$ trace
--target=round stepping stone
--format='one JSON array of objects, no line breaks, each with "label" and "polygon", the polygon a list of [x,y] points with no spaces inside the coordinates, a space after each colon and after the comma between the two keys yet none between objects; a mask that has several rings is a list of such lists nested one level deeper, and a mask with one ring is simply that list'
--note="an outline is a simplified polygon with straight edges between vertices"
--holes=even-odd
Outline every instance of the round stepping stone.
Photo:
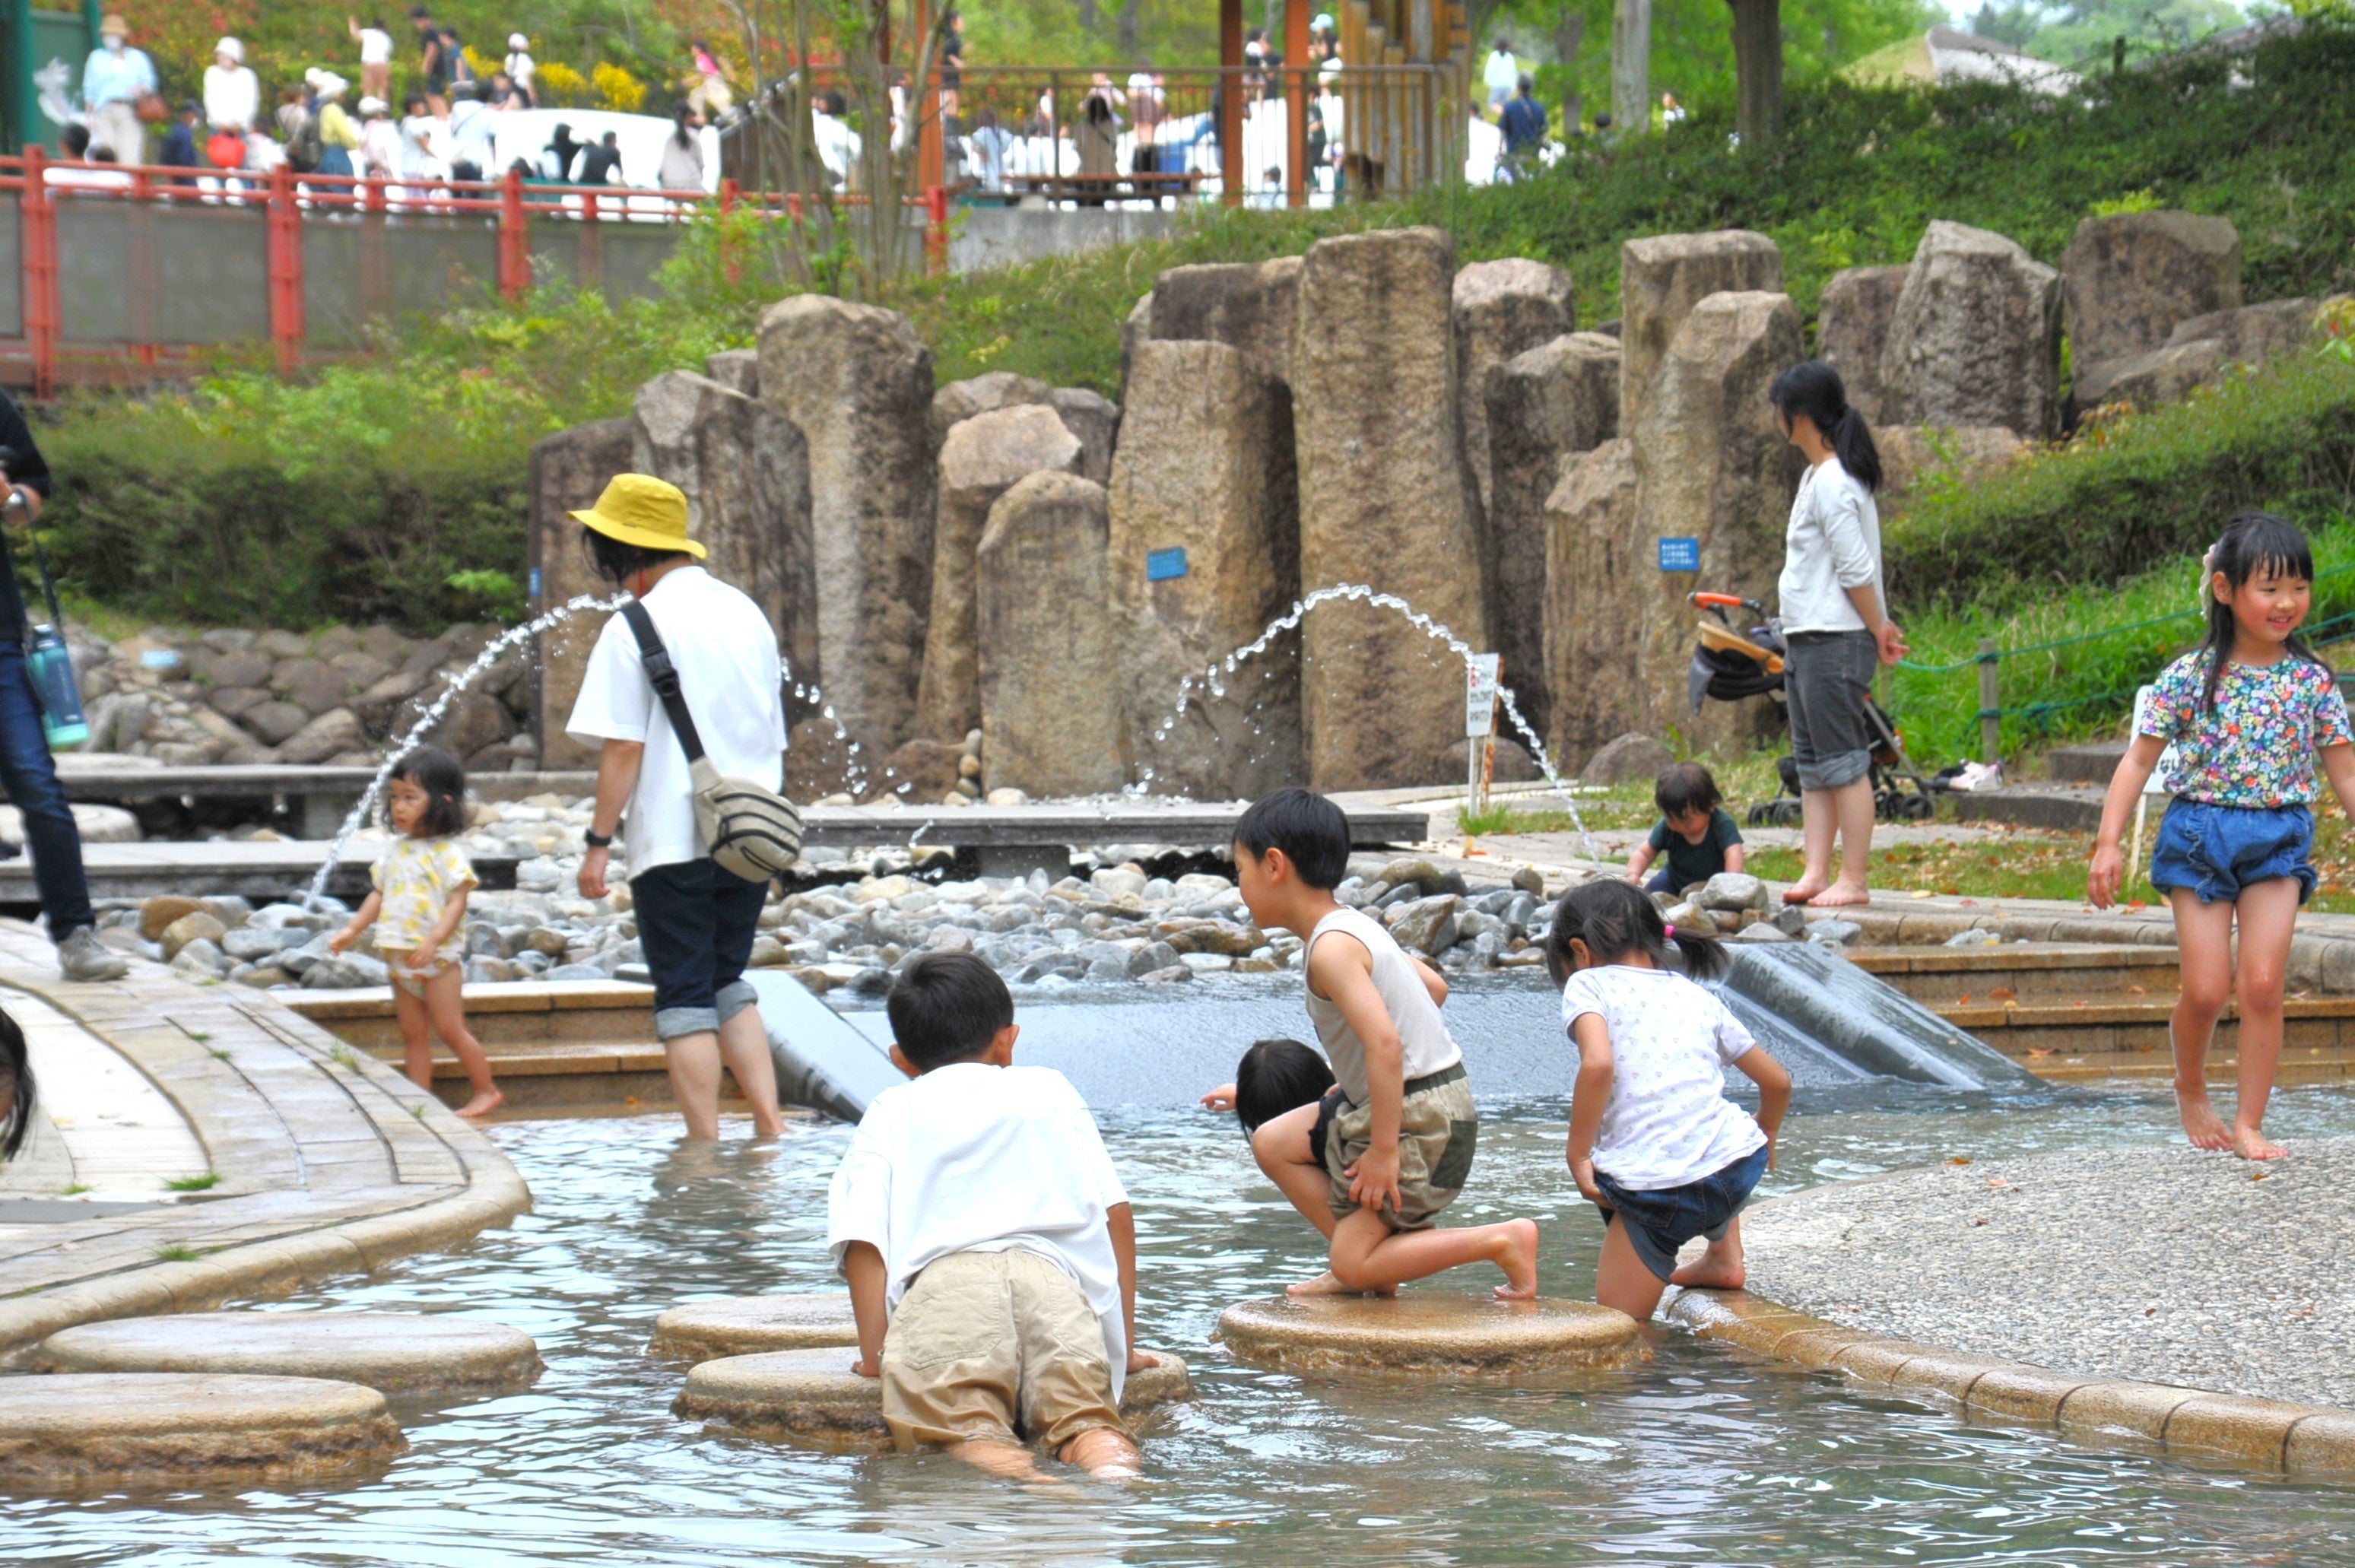
[{"label": "round stepping stone", "polygon": [[380,1392],[356,1383],[308,1378],[175,1373],[101,1373],[0,1378],[0,1482],[112,1482],[126,1477],[270,1479],[338,1472],[386,1463],[407,1447]]},{"label": "round stepping stone", "polygon": [[1370,1373],[1397,1376],[1501,1376],[1535,1371],[1621,1366],[1636,1356],[1640,1331],[1631,1317],[1594,1304],[1547,1298],[1514,1302],[1412,1291],[1390,1298],[1340,1296],[1254,1299],[1228,1307],[1220,1319],[1220,1336],[1238,1359],[1295,1373]]},{"label": "round stepping stone", "polygon": [[697,1363],[714,1359],[789,1350],[857,1345],[858,1333],[847,1291],[726,1298],[676,1307],[664,1312],[656,1320],[647,1351],[652,1356]]},{"label": "round stepping stone", "polygon": [[[826,1444],[881,1445],[890,1442],[883,1419],[880,1380],[859,1377],[847,1369],[855,1355],[840,1346],[710,1359],[692,1368],[673,1413],[757,1433],[782,1435]],[[1191,1383],[1186,1362],[1168,1352],[1155,1350],[1158,1363],[1126,1377],[1121,1408],[1131,1419],[1161,1404],[1191,1398]]]},{"label": "round stepping stone", "polygon": [[61,1372],[182,1372],[334,1379],[368,1387],[393,1397],[493,1394],[527,1388],[542,1369],[535,1340],[513,1328],[447,1316],[353,1312],[223,1312],[186,1314],[93,1323],[60,1331],[45,1340],[33,1360],[37,1371]]}]

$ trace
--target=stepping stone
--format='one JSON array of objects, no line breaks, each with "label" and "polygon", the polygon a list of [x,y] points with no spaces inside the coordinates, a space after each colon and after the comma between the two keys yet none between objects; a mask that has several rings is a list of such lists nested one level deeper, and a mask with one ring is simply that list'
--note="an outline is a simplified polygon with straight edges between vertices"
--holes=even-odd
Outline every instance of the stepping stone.
[{"label": "stepping stone", "polygon": [[1534,1371],[1621,1366],[1636,1357],[1640,1331],[1631,1317],[1594,1304],[1547,1298],[1514,1302],[1413,1291],[1391,1298],[1339,1296],[1256,1299],[1231,1306],[1220,1316],[1219,1336],[1240,1360],[1295,1373],[1368,1373],[1393,1376],[1507,1376]]},{"label": "stepping stone", "polygon": [[[672,1411],[680,1416],[714,1422],[757,1434],[778,1435],[826,1444],[881,1446],[890,1442],[883,1419],[880,1380],[859,1377],[847,1369],[856,1353],[838,1346],[714,1359],[693,1367]],[[1126,1377],[1121,1408],[1132,1419],[1157,1406],[1192,1397],[1187,1363],[1167,1351],[1155,1350],[1158,1363]]]},{"label": "stepping stone", "polygon": [[727,1298],[679,1306],[666,1311],[655,1320],[648,1355],[697,1363],[719,1358],[818,1348],[857,1346],[858,1333],[847,1291]]},{"label": "stepping stone", "polygon": [[306,1378],[176,1373],[102,1373],[0,1378],[0,1482],[109,1483],[132,1478],[268,1480],[334,1473],[383,1464],[408,1445],[378,1392],[352,1382]]},{"label": "stepping stone", "polygon": [[80,1326],[49,1336],[33,1358],[35,1371],[72,1373],[134,1372],[210,1373],[341,1380],[394,1397],[496,1394],[527,1388],[543,1366],[534,1339],[512,1328],[449,1316],[354,1312],[219,1312],[122,1319]]}]

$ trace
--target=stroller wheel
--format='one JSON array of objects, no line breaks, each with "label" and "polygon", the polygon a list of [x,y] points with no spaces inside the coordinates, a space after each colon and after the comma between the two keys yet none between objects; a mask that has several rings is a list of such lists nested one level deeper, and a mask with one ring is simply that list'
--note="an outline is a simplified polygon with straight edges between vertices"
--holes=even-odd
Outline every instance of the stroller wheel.
[{"label": "stroller wheel", "polygon": [[1932,818],[1935,805],[1929,796],[1918,794],[1905,794],[1896,796],[1901,819],[1914,821],[1926,821]]}]

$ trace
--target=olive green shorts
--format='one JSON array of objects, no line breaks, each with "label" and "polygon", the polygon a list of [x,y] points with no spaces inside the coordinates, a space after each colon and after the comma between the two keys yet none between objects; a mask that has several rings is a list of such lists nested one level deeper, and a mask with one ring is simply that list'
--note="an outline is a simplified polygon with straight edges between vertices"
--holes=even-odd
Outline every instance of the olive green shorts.
[{"label": "olive green shorts", "polygon": [[[1399,1141],[1399,1207],[1383,1209],[1380,1217],[1396,1230],[1425,1229],[1455,1199],[1468,1176],[1476,1147],[1477,1111],[1461,1063],[1406,1083],[1401,1103]],[[1353,1104],[1342,1098],[1324,1135],[1324,1155],[1335,1214],[1345,1215],[1359,1206],[1351,1197],[1348,1170],[1370,1147],[1371,1107]]]}]

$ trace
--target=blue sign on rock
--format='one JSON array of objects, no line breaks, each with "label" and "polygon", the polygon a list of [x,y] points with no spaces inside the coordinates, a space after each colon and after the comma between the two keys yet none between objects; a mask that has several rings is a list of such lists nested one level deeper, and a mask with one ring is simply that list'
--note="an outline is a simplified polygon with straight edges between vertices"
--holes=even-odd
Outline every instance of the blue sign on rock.
[{"label": "blue sign on rock", "polygon": [[1665,572],[1698,572],[1700,569],[1699,539],[1691,537],[1659,537],[1657,541],[1658,569]]},{"label": "blue sign on rock", "polygon": [[1146,563],[1147,581],[1158,581],[1185,577],[1188,571],[1187,552],[1183,546],[1149,551]]}]

